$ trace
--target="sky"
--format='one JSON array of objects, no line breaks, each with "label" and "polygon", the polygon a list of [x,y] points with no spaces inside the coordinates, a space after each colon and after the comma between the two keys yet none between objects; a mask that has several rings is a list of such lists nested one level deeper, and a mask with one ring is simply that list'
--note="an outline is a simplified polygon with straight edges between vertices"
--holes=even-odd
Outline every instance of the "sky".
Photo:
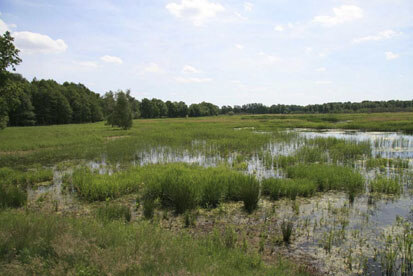
[{"label": "sky", "polygon": [[413,100],[413,0],[259,0],[255,1],[215,0],[87,0],[45,1],[37,0],[0,0],[0,33],[10,30],[23,60],[16,71],[28,79],[53,79],[61,83],[66,81],[84,84],[95,92],[102,94],[110,90],[129,89],[135,98],[158,98],[163,100],[184,101],[188,104],[206,101],[219,105],[239,105],[255,102],[267,104],[309,104],[342,101],[383,100]]}]

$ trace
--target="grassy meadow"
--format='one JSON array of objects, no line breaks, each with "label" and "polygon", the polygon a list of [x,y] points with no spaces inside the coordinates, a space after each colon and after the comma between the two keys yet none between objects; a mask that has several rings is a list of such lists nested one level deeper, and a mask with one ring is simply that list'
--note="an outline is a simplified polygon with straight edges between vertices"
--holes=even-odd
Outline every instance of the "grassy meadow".
[{"label": "grassy meadow", "polygon": [[[381,272],[387,275],[409,275],[413,270],[413,222],[405,206],[413,206],[413,175],[411,158],[392,156],[413,147],[408,138],[413,131],[413,113],[368,113],[364,114],[292,115],[244,115],[173,119],[134,120],[132,129],[122,130],[100,123],[28,127],[10,127],[0,131],[0,275],[283,275],[356,274]],[[403,133],[407,137],[388,143],[390,136],[367,140],[317,136],[310,138],[301,135],[297,129],[332,129]],[[391,204],[404,211],[389,218],[375,216],[373,210],[380,210],[386,204]],[[380,224],[383,229],[381,235],[363,235],[377,228],[372,223]],[[294,250],[301,247],[309,250],[305,255]],[[387,156],[376,155],[383,151]]]}]

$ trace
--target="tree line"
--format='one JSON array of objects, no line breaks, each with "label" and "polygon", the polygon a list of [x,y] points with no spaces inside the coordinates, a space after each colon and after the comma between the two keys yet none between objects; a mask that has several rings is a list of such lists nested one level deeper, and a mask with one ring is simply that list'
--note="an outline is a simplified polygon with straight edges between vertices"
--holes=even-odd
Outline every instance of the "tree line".
[{"label": "tree line", "polygon": [[364,101],[359,103],[345,102],[328,103],[303,106],[297,105],[275,105],[267,106],[261,103],[252,103],[243,105],[225,106],[219,107],[211,103],[205,102],[188,105],[182,101],[176,102],[145,98],[140,101],[131,96],[130,90],[113,92],[109,91],[102,96],[88,89],[85,85],[68,82],[60,84],[53,80],[40,80],[34,79],[30,82],[20,75],[6,70],[10,68],[15,72],[15,67],[23,61],[18,57],[19,50],[14,46],[11,34],[7,32],[0,37],[0,129],[9,126],[23,126],[94,122],[106,120],[109,125],[125,128],[131,127],[133,119],[142,118],[167,118],[210,116],[222,114],[282,114],[305,113],[334,113],[357,112],[382,112],[413,111],[413,101]]},{"label": "tree line", "polygon": [[401,100],[391,100],[387,101],[373,101],[351,102],[335,102],[329,103],[308,105],[304,106],[296,105],[284,105],[280,104],[268,106],[261,103],[254,103],[246,104],[241,106],[237,105],[233,106],[222,106],[220,112],[222,114],[290,114],[305,113],[309,114],[324,113],[363,113],[370,112],[368,113],[377,112],[413,112],[413,100],[399,101]]}]

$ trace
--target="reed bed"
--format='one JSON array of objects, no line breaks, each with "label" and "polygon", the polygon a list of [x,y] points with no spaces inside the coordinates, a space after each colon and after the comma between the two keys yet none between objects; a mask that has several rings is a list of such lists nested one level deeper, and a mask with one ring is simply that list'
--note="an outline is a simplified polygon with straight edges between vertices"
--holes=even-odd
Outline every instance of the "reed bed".
[{"label": "reed bed", "polygon": [[375,178],[375,179],[371,181],[369,186],[370,190],[370,192],[377,193],[391,194],[396,195],[401,193],[403,188],[401,181],[398,177],[392,178],[385,177],[381,176],[379,176]]},{"label": "reed bed", "polygon": [[[224,201],[243,201],[247,211],[252,212],[257,206],[259,191],[259,183],[254,176],[249,176],[232,170],[227,167],[207,168],[179,163],[161,164],[139,167],[134,167],[127,170],[110,174],[99,174],[86,168],[81,168],[75,171],[72,178],[73,185],[80,197],[89,201],[101,201],[116,198],[126,194],[134,193],[142,190],[142,196],[145,201],[153,201],[159,199],[163,208],[170,208],[174,209],[176,213],[181,213],[199,206],[209,208],[213,208]],[[145,205],[151,206],[150,202]]]},{"label": "reed bed", "polygon": [[323,192],[331,190],[347,191],[352,193],[362,191],[365,181],[362,175],[350,168],[341,166],[334,165],[320,164],[301,164],[287,169],[287,174],[289,178],[298,179],[307,179],[313,181],[317,186],[317,191]]}]

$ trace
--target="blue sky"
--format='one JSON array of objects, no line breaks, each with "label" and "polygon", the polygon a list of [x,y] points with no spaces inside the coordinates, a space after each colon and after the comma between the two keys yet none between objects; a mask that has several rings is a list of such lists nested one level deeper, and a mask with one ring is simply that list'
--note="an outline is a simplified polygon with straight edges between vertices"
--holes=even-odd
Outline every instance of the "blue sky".
[{"label": "blue sky", "polygon": [[110,90],[129,89],[137,99],[156,97],[165,100],[182,100],[188,103],[207,101],[220,105],[229,105],[259,102],[266,104],[310,104],[337,101],[386,100],[392,99],[413,100],[413,0],[265,0],[253,1],[215,0],[168,0],[138,1],[75,0],[59,1],[2,0],[0,4],[0,31],[10,30],[21,53],[23,63],[16,70],[31,81],[32,77],[83,83],[94,91],[102,94]]}]

